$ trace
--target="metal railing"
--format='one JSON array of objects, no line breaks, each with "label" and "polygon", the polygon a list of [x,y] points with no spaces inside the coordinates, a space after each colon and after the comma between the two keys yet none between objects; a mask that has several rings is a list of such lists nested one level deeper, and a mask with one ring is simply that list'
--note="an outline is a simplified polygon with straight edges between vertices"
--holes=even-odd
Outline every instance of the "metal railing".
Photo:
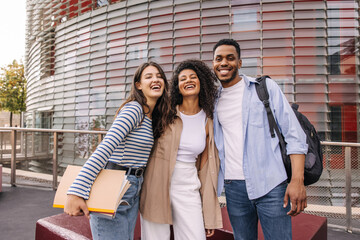
[{"label": "metal railing", "polygon": [[[11,158],[11,165],[10,184],[15,187],[16,181],[16,158],[17,132],[40,132],[53,133],[53,148],[52,163],[53,167],[52,171],[53,177],[53,181],[52,188],[56,191],[58,184],[57,178],[58,180],[58,133],[68,133],[91,134],[96,134],[103,135],[107,133],[107,131],[101,131],[79,130],[70,130],[50,129],[28,128],[17,128],[11,127],[13,128],[0,128],[0,132],[10,132]],[[25,141],[25,148],[27,148],[27,141]],[[102,137],[98,137],[100,143],[101,141]],[[25,150],[25,157],[27,154],[27,150]]]},{"label": "metal railing", "polygon": [[[327,142],[323,140],[322,145],[324,157],[324,171],[319,181],[313,185],[307,186],[308,200],[308,206],[305,210],[306,213],[327,217],[329,224],[343,227],[347,232],[360,231],[360,143]],[[24,153],[24,160],[28,160],[31,152],[35,152],[34,147],[35,143],[34,138],[34,133],[49,133],[49,140],[45,141],[49,158],[46,159],[52,163],[52,188],[56,191],[58,184],[58,171],[59,164],[58,160],[59,154],[59,135],[71,133],[80,134],[77,138],[83,134],[94,134],[98,136],[94,145],[100,143],[107,131],[73,130],[47,129],[29,128],[0,128],[0,141],[1,161],[3,158],[3,149],[10,151],[7,147],[3,148],[3,143],[10,143],[11,149],[11,169],[10,184],[16,186],[16,174],[17,152],[17,145],[20,145],[20,151]],[[95,148],[90,148],[87,153],[82,156],[85,162],[87,157]],[[83,145],[88,145],[89,141],[78,140]],[[75,136],[75,142],[69,141],[75,149],[77,144]],[[29,141],[27,135],[23,136],[21,134],[26,134],[31,133]],[[3,134],[10,134],[10,136],[4,138]],[[50,149],[49,145],[53,145],[52,154]],[[82,164],[75,161],[71,164]],[[17,140],[19,134],[22,141]],[[64,162],[63,166],[70,164]],[[67,142],[60,138],[61,142]],[[8,137],[11,141],[6,141]],[[30,153],[27,152],[31,148]],[[43,143],[40,140],[39,144]]]}]

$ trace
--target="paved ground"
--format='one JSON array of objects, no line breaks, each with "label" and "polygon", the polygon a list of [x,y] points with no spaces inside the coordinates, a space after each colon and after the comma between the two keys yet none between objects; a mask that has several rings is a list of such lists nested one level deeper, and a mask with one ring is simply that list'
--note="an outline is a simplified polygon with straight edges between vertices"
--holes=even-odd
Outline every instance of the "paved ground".
[{"label": "paved ground", "polygon": [[8,185],[3,184],[2,192],[0,194],[0,238],[10,240],[28,240],[35,238],[35,228],[37,220],[45,217],[61,213],[63,209],[58,209],[52,208],[52,203],[55,192],[50,189],[19,186],[17,187],[11,187]]},{"label": "paved ground", "polygon": [[[3,174],[3,185],[2,192],[0,192],[0,239],[13,240],[26,240],[34,239],[35,235],[35,228],[37,220],[45,217],[61,213],[63,209],[56,209],[52,208],[52,203],[54,195],[54,191],[51,190],[49,182],[44,181],[39,183],[35,183],[28,179],[24,178],[17,178],[17,183],[28,184],[37,184],[38,186],[34,187],[19,185],[16,187],[11,187],[9,184],[9,177],[7,174]],[[351,234],[335,228],[328,228],[328,240],[360,240],[360,234]]]}]

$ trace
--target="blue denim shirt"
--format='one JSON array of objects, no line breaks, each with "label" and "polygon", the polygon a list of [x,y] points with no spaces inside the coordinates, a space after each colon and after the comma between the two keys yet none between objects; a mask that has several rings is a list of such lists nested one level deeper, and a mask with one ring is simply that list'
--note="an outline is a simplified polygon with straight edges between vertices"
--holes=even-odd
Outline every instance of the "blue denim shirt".
[{"label": "blue denim shirt", "polygon": [[[271,138],[266,111],[256,92],[255,84],[258,84],[255,79],[241,74],[240,75],[245,83],[245,89],[242,97],[243,101],[242,110],[243,132],[244,141],[243,164],[247,192],[250,199],[255,199],[264,196],[280,183],[287,179],[286,172],[282,160],[278,138]],[[306,142],[306,136],[285,96],[277,84],[272,79],[266,79],[267,86],[270,97],[270,106],[280,129],[287,143],[287,154],[306,154],[308,148]],[[217,109],[217,100],[216,102],[214,116],[214,132],[215,142],[219,152],[220,162],[220,168],[218,182],[218,195],[222,193],[224,182],[225,161],[224,138],[222,128],[218,118]],[[223,88],[220,85],[219,94]]]}]

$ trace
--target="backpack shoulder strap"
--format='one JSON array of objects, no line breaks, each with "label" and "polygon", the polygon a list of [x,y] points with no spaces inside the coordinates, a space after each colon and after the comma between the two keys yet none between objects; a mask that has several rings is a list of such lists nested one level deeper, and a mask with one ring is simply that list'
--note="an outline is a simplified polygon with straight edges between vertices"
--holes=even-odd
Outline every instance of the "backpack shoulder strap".
[{"label": "backpack shoulder strap", "polygon": [[263,103],[267,113],[270,130],[271,136],[273,139],[275,136],[274,129],[277,127],[276,122],[272,113],[270,106],[269,98],[269,94],[267,88],[266,82],[266,78],[270,78],[269,76],[265,75],[266,76],[262,76],[255,79],[258,83],[259,84],[255,84],[257,94],[260,100]]},{"label": "backpack shoulder strap", "polygon": [[[260,84],[255,84],[256,90],[259,98],[263,103],[266,110],[268,119],[271,136],[273,139],[275,136],[274,130],[275,131],[277,136],[278,136],[280,147],[282,150],[282,154],[286,155],[286,143],[284,138],[280,131],[280,130],[276,122],[273,114],[270,107],[269,96],[269,95],[266,84],[266,78],[270,78],[270,77],[266,75],[255,79]],[[283,161],[286,161],[285,160],[284,156],[283,157]]]}]

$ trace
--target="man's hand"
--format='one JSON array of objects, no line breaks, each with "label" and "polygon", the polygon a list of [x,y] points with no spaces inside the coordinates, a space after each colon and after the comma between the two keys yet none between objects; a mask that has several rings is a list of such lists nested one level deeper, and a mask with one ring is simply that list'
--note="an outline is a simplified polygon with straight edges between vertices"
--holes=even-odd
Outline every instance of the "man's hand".
[{"label": "man's hand", "polygon": [[291,209],[287,214],[291,216],[295,216],[297,215],[304,210],[307,206],[307,199],[305,186],[301,180],[291,180],[286,190],[284,200],[284,208],[288,205],[289,201],[289,197],[290,198],[291,204]]},{"label": "man's hand", "polygon": [[64,212],[69,215],[72,216],[80,216],[85,214],[85,215],[89,220],[90,218],[89,211],[85,201],[84,199],[75,195],[67,195],[67,196],[64,208]]},{"label": "man's hand", "polygon": [[289,197],[291,202],[291,210],[287,214],[291,216],[296,216],[307,207],[307,201],[306,190],[304,184],[304,174],[305,154],[292,154],[290,155],[292,170],[292,177],[290,182],[286,190],[284,198],[284,209],[289,203]]}]

